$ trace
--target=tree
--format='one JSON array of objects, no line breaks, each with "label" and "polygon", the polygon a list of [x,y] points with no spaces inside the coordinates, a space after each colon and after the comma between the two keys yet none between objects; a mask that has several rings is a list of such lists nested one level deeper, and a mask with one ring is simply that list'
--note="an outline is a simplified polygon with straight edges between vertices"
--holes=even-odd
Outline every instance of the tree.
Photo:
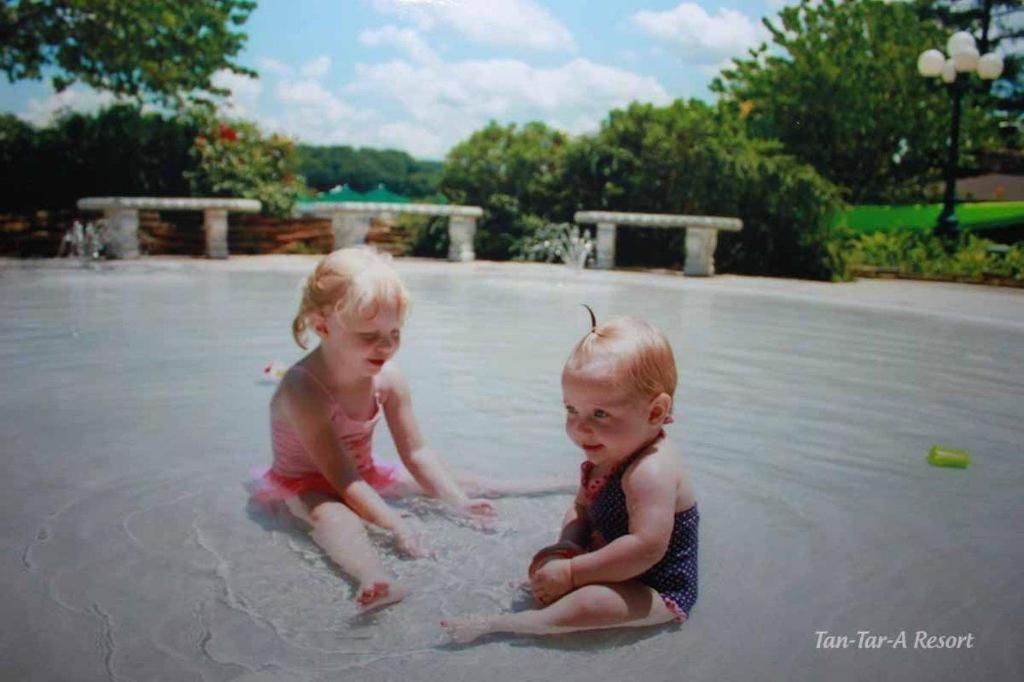
[{"label": "tree", "polygon": [[[735,272],[828,279],[838,270],[827,247],[831,236],[831,216],[840,204],[838,190],[808,166],[785,154],[777,141],[750,138],[743,122],[728,106],[712,107],[697,100],[677,101],[665,107],[634,103],[625,109],[611,112],[596,134],[576,139],[566,155],[564,183],[573,189],[572,202],[579,208],[648,212],[734,216],[742,219],[745,227],[738,233],[721,233],[717,259],[721,269]],[[681,230],[619,229],[617,261],[628,264],[679,266],[684,250]]]},{"label": "tree", "polygon": [[321,146],[301,145],[297,148],[299,168],[310,187],[323,191],[344,183],[358,191],[369,191],[382,184],[392,191],[411,197],[424,198],[436,195],[441,177],[442,162],[433,161],[417,161],[404,151],[363,148],[358,149],[348,146]]},{"label": "tree", "polygon": [[57,92],[79,81],[92,87],[141,100],[147,96],[161,103],[179,105],[188,102],[208,102],[207,95],[227,95],[228,91],[213,85],[211,78],[219,69],[255,77],[256,73],[233,62],[248,36],[236,29],[244,23],[257,4],[251,0],[6,0],[0,8],[0,66],[10,82],[26,79],[39,80],[48,74]]},{"label": "tree", "polygon": [[0,205],[6,210],[27,210],[73,208],[77,199],[86,196],[187,196],[189,188],[183,174],[195,164],[188,153],[197,132],[194,122],[185,117],[142,111],[130,105],[118,104],[93,114],[65,112],[44,128],[36,129],[12,115],[0,115]]},{"label": "tree", "polygon": [[[781,140],[787,150],[844,189],[851,202],[887,202],[921,198],[925,186],[939,178],[947,144],[950,104],[942,85],[917,75],[916,60],[921,50],[944,43],[948,33],[936,22],[922,21],[913,5],[875,0],[802,0],[800,4],[782,9],[776,21],[763,20],[771,35],[772,47],[764,44],[751,51],[748,59],[736,59],[711,86],[725,102],[746,119],[753,135]],[[962,129],[962,158],[967,162],[994,137],[996,128],[979,108],[965,107]]]},{"label": "tree", "polygon": [[476,251],[483,258],[507,258],[514,254],[520,241],[543,223],[543,219],[568,220],[566,199],[571,189],[563,175],[564,158],[569,145],[569,136],[538,122],[531,122],[519,127],[515,124],[502,126],[493,121],[451,149],[446,159],[441,184],[442,192],[456,203],[468,203],[482,206],[485,212],[477,233]]},{"label": "tree", "polygon": [[916,0],[919,15],[926,21],[937,21],[949,31],[967,31],[976,37],[979,52],[997,51],[1004,56],[1004,70],[1000,78],[994,83],[974,81],[970,92],[977,105],[993,112],[1000,126],[1003,140],[1008,145],[1019,149],[1024,126],[1024,75],[1021,42],[1024,37],[1024,0]]},{"label": "tree", "polygon": [[282,217],[288,215],[304,186],[303,178],[296,174],[297,159],[294,145],[291,140],[275,134],[265,139],[255,124],[249,122],[219,120],[200,111],[195,114],[198,131],[190,151],[194,164],[193,168],[185,172],[194,196],[220,196],[250,198],[261,201],[263,213]]}]

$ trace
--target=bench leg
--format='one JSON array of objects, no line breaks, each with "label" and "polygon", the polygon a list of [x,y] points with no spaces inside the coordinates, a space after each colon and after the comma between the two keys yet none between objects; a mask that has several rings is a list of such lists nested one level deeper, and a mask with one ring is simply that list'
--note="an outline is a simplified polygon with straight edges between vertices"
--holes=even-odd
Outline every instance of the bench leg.
[{"label": "bench leg", "polygon": [[609,269],[613,268],[615,264],[616,238],[616,224],[612,223],[598,223],[596,233],[596,268]]},{"label": "bench leg", "polygon": [[450,216],[448,225],[450,241],[448,256],[448,261],[469,262],[475,260],[475,255],[473,244],[476,228],[476,218],[461,216]]},{"label": "bench leg", "polygon": [[343,213],[336,212],[331,214],[333,241],[333,248],[338,249],[365,244],[370,225],[370,216],[361,214]]},{"label": "bench leg", "polygon": [[220,259],[227,259],[229,254],[227,236],[228,231],[227,210],[219,209],[204,209],[204,228],[206,247],[206,257]]},{"label": "bench leg", "polygon": [[712,276],[714,272],[714,253],[717,243],[717,230],[713,229],[687,227],[686,232],[686,255],[684,273],[689,276]]},{"label": "bench leg", "polygon": [[119,259],[138,258],[140,254],[138,233],[139,225],[139,213],[137,209],[104,209],[104,217],[108,239],[107,246],[112,256]]}]

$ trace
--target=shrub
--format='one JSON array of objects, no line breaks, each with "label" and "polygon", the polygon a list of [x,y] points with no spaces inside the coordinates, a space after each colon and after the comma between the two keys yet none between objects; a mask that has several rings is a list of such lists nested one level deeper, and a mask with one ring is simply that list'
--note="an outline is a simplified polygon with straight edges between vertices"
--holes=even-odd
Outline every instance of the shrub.
[{"label": "shrub", "polygon": [[254,124],[242,121],[220,121],[198,113],[199,131],[192,144],[191,153],[196,167],[186,173],[193,193],[202,196],[226,196],[256,199],[262,202],[262,209],[265,214],[282,217],[288,215],[304,186],[303,179],[296,175],[297,160],[293,143],[289,139],[276,135],[264,138]]},{"label": "shrub", "polygon": [[522,243],[552,219],[569,219],[572,215],[565,215],[564,198],[571,186],[566,184],[563,169],[563,161],[569,140],[567,135],[538,122],[530,122],[519,128],[514,123],[503,127],[493,122],[474,133],[466,140],[453,147],[446,158],[441,185],[442,192],[454,202],[481,206],[485,213],[478,223],[474,246],[478,258],[505,260],[520,252]]},{"label": "shrub", "polygon": [[188,196],[189,186],[183,175],[193,164],[188,151],[197,132],[193,121],[154,113],[144,113],[134,106],[118,104],[94,114],[64,113],[47,127],[35,128],[10,115],[0,116],[0,199],[5,210],[27,210],[73,208],[78,198],[89,196]]},{"label": "shrub", "polygon": [[978,279],[984,276],[994,276],[1024,280],[1024,244],[1020,243],[1008,248],[972,234],[962,235],[954,244],[948,244],[931,234],[914,231],[909,232],[879,233],[851,237],[833,244],[833,248],[845,250],[851,268],[864,267],[889,268],[908,275],[959,277]]},{"label": "shrub", "polygon": [[[719,232],[717,269],[743,273],[828,279],[842,276],[841,254],[830,252],[827,245],[836,236],[830,217],[841,204],[839,189],[821,178],[813,169],[784,154],[777,142],[749,139],[737,117],[724,108],[713,108],[700,102],[679,100],[665,107],[634,103],[624,110],[613,111],[595,136],[580,138],[567,153],[565,184],[571,188],[577,208],[729,216],[742,218],[745,227],[739,233]],[[652,259],[682,262],[683,239],[678,231],[664,230],[623,231],[618,250],[624,264]]]},{"label": "shrub", "polygon": [[420,257],[446,258],[449,246],[448,218],[441,216],[423,216],[402,214],[399,219],[399,224],[406,228],[410,236],[410,244],[409,255]]}]

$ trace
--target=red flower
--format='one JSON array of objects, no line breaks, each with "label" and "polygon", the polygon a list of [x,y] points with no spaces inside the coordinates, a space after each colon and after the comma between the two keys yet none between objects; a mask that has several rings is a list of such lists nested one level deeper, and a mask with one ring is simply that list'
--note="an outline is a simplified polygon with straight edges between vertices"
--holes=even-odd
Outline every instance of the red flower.
[{"label": "red flower", "polygon": [[238,137],[236,131],[228,125],[224,124],[219,124],[219,137],[223,140],[230,142],[236,141]]},{"label": "red flower", "polygon": [[208,142],[205,136],[200,135],[195,138],[195,146],[202,148]]}]

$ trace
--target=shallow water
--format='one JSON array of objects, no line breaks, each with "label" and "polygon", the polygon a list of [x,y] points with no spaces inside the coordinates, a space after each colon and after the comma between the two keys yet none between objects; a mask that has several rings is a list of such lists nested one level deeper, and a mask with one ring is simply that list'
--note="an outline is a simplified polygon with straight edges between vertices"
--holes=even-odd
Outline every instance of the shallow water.
[{"label": "shallow water", "polygon": [[[1017,319],[1008,324],[721,290],[679,277],[399,261],[416,301],[398,360],[413,386],[417,415],[431,443],[457,466],[490,476],[573,478],[580,460],[561,430],[560,363],[586,326],[585,300],[603,317],[624,312],[644,316],[666,331],[676,350],[681,380],[672,435],[683,443],[701,507],[700,598],[690,621],[681,627],[571,635],[548,639],[493,637],[472,648],[447,645],[436,622],[442,617],[527,606],[510,582],[520,579],[532,550],[554,538],[569,495],[503,500],[497,532],[485,535],[452,523],[435,505],[417,501],[404,505],[428,526],[441,553],[437,561],[386,560],[414,592],[403,604],[364,618],[356,615],[349,586],[293,521],[249,504],[242,483],[251,469],[269,463],[267,402],[274,387],[259,380],[265,362],[299,357],[288,332],[301,277],[313,261],[298,259],[262,272],[196,262],[143,262],[98,270],[10,267],[0,270],[0,425],[4,616],[0,678],[41,680],[357,680],[547,680],[555,674],[566,680],[907,679],[1022,679],[1024,524],[1024,333]],[[816,630],[856,637],[858,629],[893,637],[906,630],[908,649],[816,649]],[[932,442],[969,447],[976,461],[967,471],[931,468],[923,459]],[[913,649],[916,631],[974,636],[973,649]],[[374,442],[384,460],[395,453],[382,425]]]}]

